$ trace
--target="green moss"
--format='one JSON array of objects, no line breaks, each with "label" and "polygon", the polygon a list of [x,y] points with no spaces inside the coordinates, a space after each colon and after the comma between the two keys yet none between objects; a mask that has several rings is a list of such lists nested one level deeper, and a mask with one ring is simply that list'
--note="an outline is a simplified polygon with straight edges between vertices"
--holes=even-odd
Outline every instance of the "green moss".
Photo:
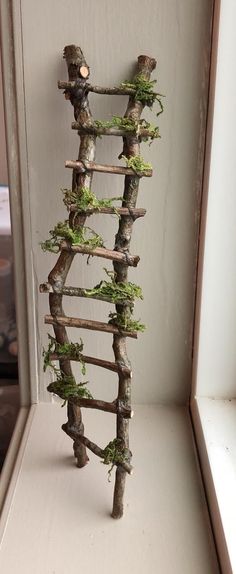
[{"label": "green moss", "polygon": [[154,92],[154,87],[156,83],[156,80],[151,80],[153,81],[148,80],[141,74],[137,74],[133,81],[133,82],[126,81],[121,84],[120,88],[129,88],[135,90],[134,100],[142,102],[142,104],[152,108],[155,103],[159,104],[160,111],[155,115],[159,116],[163,111],[163,104],[161,98],[165,97],[161,94]]},{"label": "green moss", "polygon": [[110,278],[110,281],[106,280],[103,280],[97,285],[92,289],[87,289],[85,292],[87,297],[91,297],[95,295],[100,295],[110,299],[111,302],[119,304],[127,301],[132,303],[135,298],[143,299],[142,290],[139,286],[133,283],[129,282],[125,283],[121,282],[117,283],[115,281],[115,275],[112,271],[108,271],[104,268],[105,271]]},{"label": "green moss", "polygon": [[159,128],[151,124],[144,119],[137,121],[131,118],[120,117],[118,116],[113,116],[111,120],[105,121],[95,120],[95,124],[97,128],[114,128],[114,127],[125,130],[125,131],[136,134],[138,136],[141,128],[149,131],[151,133],[146,137],[142,137],[142,141],[147,141],[150,139],[151,141],[156,138],[160,137],[159,132]]},{"label": "green moss", "polygon": [[102,247],[104,246],[102,237],[96,233],[89,227],[79,227],[75,229],[71,228],[67,220],[59,223],[53,228],[55,229],[49,231],[50,237],[51,238],[40,244],[43,251],[49,251],[55,253],[59,252],[60,244],[61,240],[64,239],[75,245],[84,245],[92,250],[98,247]]},{"label": "green moss", "polygon": [[114,201],[122,201],[123,198],[119,196],[119,197],[106,198],[98,199],[94,193],[90,189],[86,187],[80,187],[76,192],[71,190],[65,189],[62,190],[64,197],[63,201],[67,207],[73,204],[78,208],[78,211],[85,211],[89,208],[93,208],[95,211],[99,211],[103,207],[108,207],[114,208],[114,213],[116,213],[116,207],[113,205]]},{"label": "green moss", "polygon": [[115,325],[121,330],[127,331],[130,332],[138,331],[143,332],[146,328],[147,327],[138,320],[135,320],[131,318],[133,316],[129,313],[116,313],[110,312],[109,315],[109,323]]},{"label": "green moss", "polygon": [[116,127],[120,129],[123,129],[129,132],[136,132],[139,123],[130,118],[128,118],[117,116],[112,116],[112,120],[104,121],[96,120],[94,125],[98,128],[111,128]]},{"label": "green moss", "polygon": [[116,438],[108,444],[103,451],[104,458],[101,462],[106,465],[112,465],[108,472],[108,480],[111,481],[111,473],[115,465],[124,462],[129,462],[130,458],[130,453],[129,449],[125,448],[121,439]]},{"label": "green moss", "polygon": [[152,170],[152,166],[150,162],[145,162],[143,158],[139,155],[128,158],[126,156],[122,155],[122,157],[125,161],[127,167],[133,169],[133,171],[139,175],[140,174],[141,174],[145,171]]},{"label": "green moss", "polygon": [[[160,138],[159,127],[152,124],[148,122],[144,119],[141,119],[139,123],[139,128],[145,129],[149,131],[149,136],[143,137],[142,136],[142,141],[145,142],[149,140],[150,138],[151,142],[150,142],[151,144],[153,140],[157,138]],[[137,133],[138,135],[138,131],[139,131],[138,129]]]},{"label": "green moss", "polygon": [[50,359],[50,354],[57,354],[59,360],[61,356],[67,357],[72,360],[76,360],[80,362],[81,366],[81,371],[82,375],[86,375],[86,367],[84,362],[82,353],[83,349],[83,342],[81,338],[79,343],[74,343],[70,342],[62,344],[58,343],[55,338],[48,334],[49,341],[48,348],[43,350],[44,363],[43,368],[45,372],[48,367],[53,369],[56,373],[59,370],[55,368]]},{"label": "green moss", "polygon": [[48,385],[47,390],[52,393],[55,394],[64,400],[63,407],[69,399],[78,398],[86,398],[91,399],[93,398],[89,390],[86,388],[87,382],[76,384],[75,380],[73,376],[68,376],[63,373],[57,373],[57,379],[53,382]]}]

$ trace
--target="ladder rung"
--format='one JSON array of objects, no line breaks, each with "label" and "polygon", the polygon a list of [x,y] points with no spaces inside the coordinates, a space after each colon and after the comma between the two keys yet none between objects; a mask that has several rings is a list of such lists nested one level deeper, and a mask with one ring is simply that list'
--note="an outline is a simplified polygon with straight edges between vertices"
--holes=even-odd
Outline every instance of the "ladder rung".
[{"label": "ladder rung", "polygon": [[133,131],[129,131],[124,128],[114,127],[97,127],[96,125],[92,126],[83,126],[77,122],[72,122],[71,126],[73,130],[77,130],[80,135],[84,135],[89,134],[96,136],[111,136],[126,137],[130,136],[131,137],[135,137],[139,139],[149,138],[149,137],[153,139],[153,132],[147,128],[140,126],[138,130],[134,129]]},{"label": "ladder rung", "polygon": [[100,400],[86,398],[72,397],[70,400],[71,403],[86,408],[96,409],[115,414],[119,414],[126,418],[133,418],[133,412],[130,407],[126,407],[126,406],[120,403],[120,401],[108,402]]},{"label": "ladder rung", "polygon": [[106,173],[135,176],[142,177],[152,177],[152,169],[148,170],[145,170],[141,172],[136,172],[131,168],[126,167],[122,166],[116,166],[105,164],[98,164],[94,162],[85,160],[81,161],[67,160],[64,167],[74,169],[80,173],[84,173],[87,171],[93,171],[97,172]]},{"label": "ladder rung", "polygon": [[122,252],[113,250],[109,250],[105,248],[99,247],[92,249],[86,246],[82,245],[71,244],[63,240],[60,245],[60,250],[65,251],[71,251],[77,253],[86,254],[91,256],[95,256],[103,258],[110,260],[121,262],[127,265],[127,266],[131,266],[136,267],[140,261],[140,257],[131,255],[127,252]]},{"label": "ladder rung", "polygon": [[94,357],[92,357],[81,354],[79,358],[74,358],[73,356],[65,355],[59,355],[56,353],[51,353],[49,357],[52,362],[58,360],[62,361],[66,360],[73,361],[82,361],[87,364],[91,364],[96,366],[101,367],[114,372],[119,373],[132,377],[132,373],[131,368],[128,367],[119,363],[112,362]]},{"label": "ladder rung", "polygon": [[[111,88],[89,85],[91,84],[86,84],[86,91],[98,94],[107,95],[123,95],[127,96],[131,95],[135,95],[136,91],[135,88],[127,88],[129,87],[124,88],[116,87]],[[68,91],[71,91],[78,86],[76,81],[60,81],[59,79],[58,84],[58,88],[61,89]]]},{"label": "ladder rung", "polygon": [[146,209],[140,208],[134,208],[114,207],[102,207],[98,209],[96,208],[88,208],[83,210],[78,208],[76,205],[72,205],[69,207],[69,211],[72,212],[80,213],[84,213],[88,216],[89,216],[95,213],[97,214],[101,213],[102,214],[116,214],[124,216],[129,216],[134,220],[141,217],[145,216],[146,212]]},{"label": "ladder rung", "polygon": [[47,282],[40,285],[39,289],[41,293],[53,293],[60,294],[66,296],[74,296],[84,298],[97,300],[113,304],[117,304],[125,306],[133,306],[133,300],[127,300],[119,302],[119,300],[113,301],[112,299],[101,294],[94,294],[90,295],[89,292],[91,290],[82,288],[70,286],[65,286],[61,288],[54,287],[48,282]]},{"label": "ladder rung", "polygon": [[135,331],[131,332],[123,330],[121,330],[116,326],[112,324],[96,321],[82,319],[64,316],[60,316],[54,317],[50,315],[45,315],[45,323],[48,324],[65,326],[70,327],[84,328],[85,329],[105,332],[110,333],[115,335],[119,335],[132,338],[137,338],[137,332]]}]

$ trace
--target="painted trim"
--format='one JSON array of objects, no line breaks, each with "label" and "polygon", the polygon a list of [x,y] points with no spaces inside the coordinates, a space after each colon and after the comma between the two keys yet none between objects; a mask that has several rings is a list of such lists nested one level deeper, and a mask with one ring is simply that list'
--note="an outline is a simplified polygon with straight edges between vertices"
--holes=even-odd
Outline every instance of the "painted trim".
[{"label": "painted trim", "polygon": [[12,499],[17,481],[17,479],[21,466],[23,456],[34,414],[35,406],[30,409],[23,407],[20,409],[17,420],[3,468],[0,479],[0,543],[2,539],[7,521]]},{"label": "painted trim", "polygon": [[201,218],[199,240],[198,265],[197,280],[196,298],[193,347],[193,357],[192,380],[190,403],[194,399],[196,394],[197,374],[197,366],[199,341],[201,306],[202,294],[203,272],[205,241],[207,218],[208,196],[210,169],[211,150],[212,144],[212,138],[214,111],[216,80],[217,60],[219,33],[220,10],[221,6],[221,0],[215,0],[214,7],[212,39],[211,64],[210,67],[210,83],[208,107],[207,127],[206,132],[206,141],[203,180]]},{"label": "painted trim", "polygon": [[22,51],[21,3],[7,0],[2,0],[0,5],[1,41],[4,99],[6,103],[5,108],[6,135],[9,178],[10,199],[14,260],[14,270],[16,290],[15,294],[19,353],[19,374],[21,394],[21,406],[28,406],[32,403],[37,402],[37,374],[36,334],[35,325],[34,278],[31,251],[31,239],[27,158],[27,146],[25,124],[24,77]]},{"label": "painted trim", "polygon": [[222,574],[234,574],[231,566],[231,562],[228,550],[226,538],[217,496],[215,488],[214,479],[210,462],[207,445],[203,429],[203,422],[201,416],[197,399],[192,400],[191,410],[192,420],[194,428],[194,432],[197,445],[199,461],[207,498],[210,515],[218,554],[222,572]]}]

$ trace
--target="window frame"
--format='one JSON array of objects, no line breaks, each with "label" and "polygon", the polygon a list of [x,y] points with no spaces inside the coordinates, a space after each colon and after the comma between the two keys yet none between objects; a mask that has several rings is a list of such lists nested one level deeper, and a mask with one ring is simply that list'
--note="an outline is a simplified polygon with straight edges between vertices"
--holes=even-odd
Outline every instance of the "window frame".
[{"label": "window frame", "polygon": [[[5,98],[7,104],[5,108],[9,170],[9,180],[11,192],[11,214],[14,231],[13,239],[14,247],[17,320],[19,335],[19,352],[20,356],[19,371],[21,394],[21,408],[1,480],[0,505],[2,505],[8,488],[7,502],[3,512],[7,516],[21,459],[34,413],[34,406],[38,401],[38,371],[36,347],[35,311],[35,289],[30,240],[31,236],[30,222],[27,155],[27,141],[25,125],[24,86],[22,56],[21,3],[3,0],[1,4],[1,21],[2,55],[4,74]],[[218,32],[221,6],[225,1],[214,0],[214,20],[213,31],[207,132],[205,152],[203,191],[198,266],[198,281],[196,307],[192,390],[190,404],[190,411],[210,512],[221,564],[225,573],[232,572],[217,496],[214,486],[214,481],[197,397],[197,371],[199,338],[201,318],[201,296],[204,279],[203,269],[205,236],[207,229],[207,206],[212,134],[217,62]],[[18,455],[16,469],[12,479],[15,457],[20,444],[20,451]]]},{"label": "window frame", "polygon": [[[227,289],[222,291],[222,285],[215,284],[211,285],[206,273],[209,254],[214,258],[214,244],[211,239],[211,250],[206,253],[207,240],[212,231],[209,223],[211,212],[212,198],[215,190],[214,185],[217,166],[215,155],[216,134],[214,129],[221,113],[217,104],[222,93],[222,88],[227,80],[222,72],[223,62],[222,50],[226,41],[225,28],[228,19],[233,17],[233,5],[231,0],[216,0],[215,7],[212,47],[209,102],[204,174],[203,181],[203,195],[199,249],[194,339],[192,389],[190,400],[190,411],[202,475],[214,534],[220,563],[223,574],[232,574],[235,570],[235,555],[231,538],[232,531],[235,531],[236,516],[233,492],[236,486],[231,476],[235,470],[235,458],[234,454],[235,436],[233,429],[232,421],[236,416],[236,401],[229,381],[222,380],[222,385],[212,383],[210,388],[204,390],[204,380],[206,384],[212,369],[202,367],[203,347],[203,327],[207,321],[207,310],[204,297],[210,297],[217,291],[219,297],[227,298]],[[236,41],[228,35],[227,41],[231,54],[236,51]],[[220,350],[221,357],[227,363],[227,350],[222,346]],[[234,312],[234,302],[231,298],[227,303],[227,309]],[[231,85],[227,85],[229,91],[235,82],[232,74]],[[234,171],[234,165],[230,165],[230,179]],[[220,326],[219,331],[214,333],[215,340],[219,336]],[[234,243],[234,237],[231,229],[232,243],[232,250]],[[223,327],[230,330],[230,325],[226,323]],[[228,127],[229,131],[233,129],[233,122]],[[210,359],[214,364],[214,358],[210,353]],[[235,206],[235,197],[230,197]],[[214,368],[211,378],[214,382]]]}]

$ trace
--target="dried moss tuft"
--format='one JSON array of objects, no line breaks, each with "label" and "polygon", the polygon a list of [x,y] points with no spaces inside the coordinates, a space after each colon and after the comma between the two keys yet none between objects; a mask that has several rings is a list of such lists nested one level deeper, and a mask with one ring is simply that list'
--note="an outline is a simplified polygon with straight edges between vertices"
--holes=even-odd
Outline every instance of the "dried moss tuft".
[{"label": "dried moss tuft", "polygon": [[72,229],[69,224],[68,220],[63,222],[59,222],[54,228],[55,229],[49,231],[50,238],[45,241],[40,243],[42,250],[57,253],[59,252],[61,240],[64,239],[75,245],[84,245],[91,249],[91,251],[97,247],[104,247],[104,245],[102,237],[89,227],[81,226],[75,229]]},{"label": "dried moss tuft", "polygon": [[110,301],[117,304],[121,304],[127,302],[133,303],[135,298],[143,299],[142,290],[139,286],[131,282],[123,283],[124,282],[115,283],[115,273],[104,268],[106,274],[110,277],[110,281],[106,280],[103,280],[97,285],[92,289],[85,290],[86,297],[92,297],[95,295],[100,295],[110,299]]},{"label": "dried moss tuft", "polygon": [[162,113],[164,108],[163,106],[162,99],[164,96],[161,94],[154,92],[154,87],[156,83],[156,80],[148,80],[144,77],[142,73],[138,73],[132,82],[126,81],[121,84],[120,88],[125,88],[134,89],[135,93],[134,97],[135,101],[140,101],[142,104],[152,108],[155,103],[158,103],[160,109],[156,115],[158,116]]},{"label": "dried moss tuft", "polygon": [[130,458],[130,453],[129,449],[125,448],[121,439],[116,438],[112,441],[110,441],[103,451],[104,458],[101,462],[106,465],[112,465],[108,472],[108,480],[110,483],[111,477],[111,473],[115,465],[124,462],[129,462]]},{"label": "dried moss tuft", "polygon": [[81,338],[79,343],[74,343],[70,342],[62,344],[58,343],[54,337],[48,334],[49,342],[47,349],[43,349],[44,365],[44,372],[49,367],[55,371],[59,371],[54,366],[51,361],[50,356],[52,354],[57,354],[60,360],[60,356],[67,357],[73,360],[78,360],[81,365],[81,371],[82,375],[86,375],[86,367],[84,362],[82,353],[84,345]]},{"label": "dried moss tuft", "polygon": [[82,383],[76,384],[75,380],[73,376],[68,376],[61,372],[62,373],[57,373],[57,379],[53,382],[48,385],[47,390],[52,393],[55,394],[64,400],[63,407],[69,399],[78,398],[86,398],[91,399],[93,398],[90,392],[86,387],[88,381]]},{"label": "dried moss tuft", "polygon": [[90,189],[86,187],[80,187],[77,191],[73,191],[68,189],[62,189],[64,196],[64,204],[68,207],[73,204],[78,208],[78,211],[85,212],[88,208],[92,208],[96,211],[99,211],[101,208],[106,207],[113,208],[115,213],[117,213],[116,209],[117,208],[113,205],[115,201],[122,201],[123,198],[121,196],[117,197],[107,198],[98,199],[94,193]]}]

